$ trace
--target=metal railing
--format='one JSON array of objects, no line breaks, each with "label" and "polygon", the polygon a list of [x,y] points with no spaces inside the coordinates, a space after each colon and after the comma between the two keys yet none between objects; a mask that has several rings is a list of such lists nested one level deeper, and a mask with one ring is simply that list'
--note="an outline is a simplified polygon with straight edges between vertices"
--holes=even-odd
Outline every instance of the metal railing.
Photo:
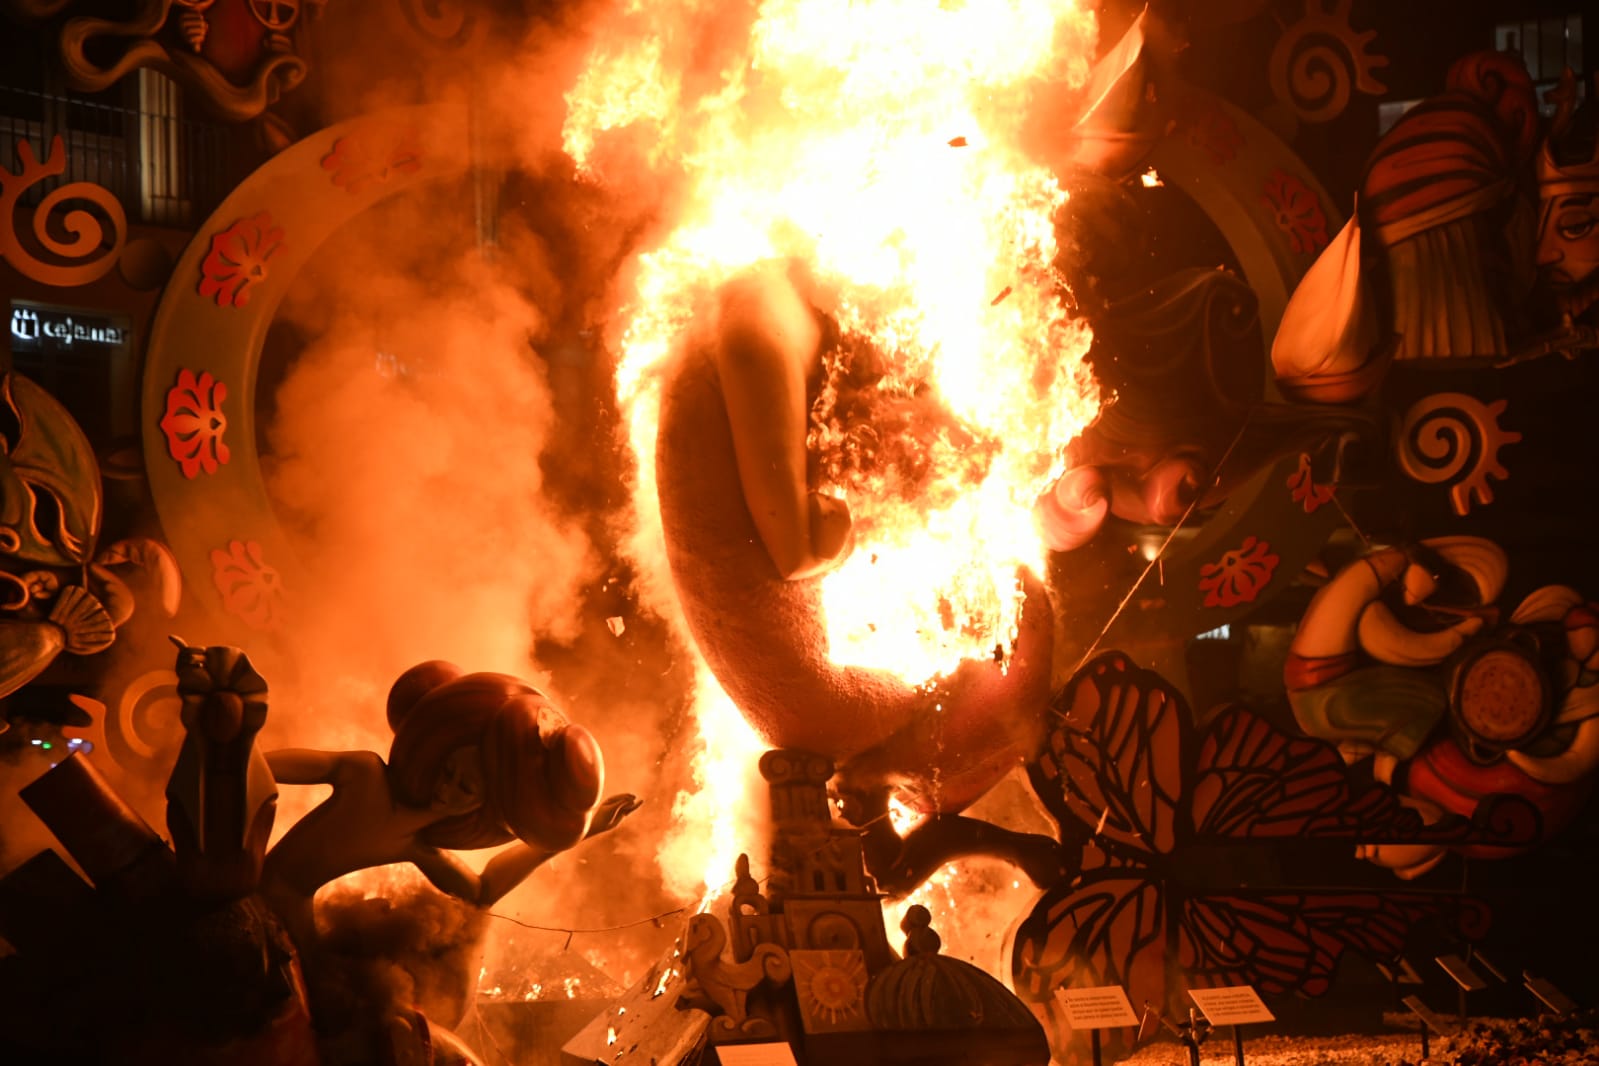
[{"label": "metal railing", "polygon": [[117,106],[68,95],[0,85],[0,164],[15,174],[19,163],[15,145],[22,139],[29,141],[36,159],[44,163],[57,134],[64,140],[66,172],[25,189],[20,202],[31,207],[63,183],[88,182],[105,187],[121,202],[130,220],[154,225],[181,226],[203,220],[232,187],[227,178],[228,129],[220,124],[181,117],[178,87],[153,72],[141,72],[135,87],[142,107]]}]

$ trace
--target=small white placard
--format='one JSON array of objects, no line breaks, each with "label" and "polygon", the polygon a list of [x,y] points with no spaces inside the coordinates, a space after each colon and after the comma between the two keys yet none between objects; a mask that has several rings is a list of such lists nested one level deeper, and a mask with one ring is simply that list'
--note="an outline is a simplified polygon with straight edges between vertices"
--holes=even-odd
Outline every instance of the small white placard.
[{"label": "small white placard", "polygon": [[1242,985],[1202,989],[1189,989],[1189,995],[1213,1026],[1248,1024],[1275,1021],[1275,1017],[1262,1001],[1252,986]]},{"label": "small white placard", "polygon": [[1435,961],[1463,991],[1479,991],[1488,988],[1487,982],[1462,956],[1450,954],[1436,957]]},{"label": "small white placard", "polygon": [[716,1045],[715,1050],[721,1066],[798,1066],[789,1043],[784,1042]]},{"label": "small white placard", "polygon": [[1133,1010],[1124,989],[1118,985],[1082,988],[1060,988],[1056,993],[1064,1008],[1068,1025],[1075,1030],[1091,1030],[1139,1025],[1139,1017]]}]

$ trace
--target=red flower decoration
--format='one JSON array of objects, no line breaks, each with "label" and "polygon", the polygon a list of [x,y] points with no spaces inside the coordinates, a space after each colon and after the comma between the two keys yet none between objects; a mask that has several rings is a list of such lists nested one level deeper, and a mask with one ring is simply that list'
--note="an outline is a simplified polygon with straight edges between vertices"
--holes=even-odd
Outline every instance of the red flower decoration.
[{"label": "red flower decoration", "polygon": [[269,260],[282,248],[283,230],[272,225],[269,213],[264,211],[249,218],[240,220],[213,236],[210,249],[201,265],[202,277],[199,286],[200,296],[213,296],[220,307],[242,307],[247,304],[252,286],[266,280]]},{"label": "red flower decoration", "polygon": [[1301,453],[1299,457],[1298,468],[1287,480],[1286,484],[1291,491],[1291,500],[1301,503],[1306,514],[1314,513],[1319,507],[1333,500],[1335,488],[1330,484],[1322,485],[1314,482],[1309,454]]},{"label": "red flower decoration", "polygon": [[1224,553],[1219,561],[1201,567],[1199,588],[1206,593],[1203,603],[1206,607],[1231,607],[1254,602],[1260,593],[1269,583],[1280,561],[1278,556],[1270,552],[1269,544],[1252,535],[1245,538],[1240,548]]},{"label": "red flower decoration", "polygon": [[1328,244],[1327,221],[1316,194],[1298,177],[1279,169],[1267,180],[1262,199],[1274,213],[1276,225],[1289,236],[1294,250],[1301,254],[1315,254]]},{"label": "red flower decoration", "polygon": [[1230,116],[1218,106],[1197,108],[1189,116],[1187,140],[1195,147],[1206,153],[1216,165],[1223,165],[1232,161],[1246,140]]},{"label": "red flower decoration", "polygon": [[213,475],[219,466],[229,463],[230,452],[223,438],[227,424],[222,405],[227,395],[227,386],[204,371],[197,378],[193,370],[181,369],[176,386],[168,391],[165,415],[159,424],[166,437],[170,457],[179,463],[185,478],[193,479],[202,471]]},{"label": "red flower decoration", "polygon": [[394,174],[415,172],[421,165],[421,152],[418,135],[414,129],[408,129],[377,143],[362,137],[341,137],[336,139],[331,150],[321,161],[322,168],[330,173],[333,184],[353,194],[359,194],[372,185],[386,183]]},{"label": "red flower decoration", "polygon": [[277,623],[279,603],[283,595],[282,582],[278,570],[263,563],[261,545],[255,541],[230,541],[226,550],[217,549],[210,552],[214,585],[222,597],[225,610],[257,629],[270,629]]}]

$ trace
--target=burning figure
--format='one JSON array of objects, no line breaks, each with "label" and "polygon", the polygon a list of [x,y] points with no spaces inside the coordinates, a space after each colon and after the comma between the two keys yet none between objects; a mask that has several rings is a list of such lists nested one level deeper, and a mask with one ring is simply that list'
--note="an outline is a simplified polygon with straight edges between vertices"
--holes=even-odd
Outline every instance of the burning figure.
[{"label": "burning figure", "polygon": [[765,744],[817,752],[867,789],[888,781],[924,810],[959,811],[1005,774],[1036,743],[1049,683],[1052,619],[1041,581],[1046,556],[1030,516],[1034,501],[1062,470],[1064,446],[1097,412],[1099,398],[1082,360],[1089,337],[1063,297],[1053,220],[1066,195],[1023,134],[1044,89],[1071,91],[1086,79],[1094,17],[1069,0],[932,4],[913,17],[899,3],[766,0],[734,23],[668,4],[627,10],[607,32],[569,95],[563,142],[580,170],[593,179],[642,168],[680,186],[671,225],[639,259],[619,325],[618,391],[638,463],[639,562],[659,574],[655,543],[663,545],[675,606],[716,681]]},{"label": "burning figure", "polygon": [[[491,673],[464,674],[452,664],[430,660],[403,673],[388,694],[387,718],[396,735],[387,761],[374,753],[289,749],[267,753],[267,763],[280,784],[332,784],[334,794],[293,826],[266,856],[262,890],[302,946],[316,941],[312,901],[319,887],[353,870],[410,861],[439,889],[483,907],[496,902],[550,857],[618,824],[641,804],[633,795],[617,795],[597,805],[603,784],[603,761],[596,741],[583,727],[568,722],[541,692],[514,677]],[[517,845],[494,857],[479,876],[449,852],[492,847],[515,840]]]},{"label": "burning figure", "polygon": [[806,431],[812,382],[820,370],[821,328],[814,313],[789,275],[769,268],[729,285],[720,300],[719,337],[712,350],[732,433],[740,485],[762,543],[781,577],[790,580],[816,576],[840,563],[850,544],[851,520],[845,501],[810,489]]},{"label": "burning figure", "polygon": [[664,389],[657,471],[668,558],[690,628],[713,671],[762,739],[775,746],[804,749],[841,762],[847,780],[896,783],[923,808],[959,811],[1032,750],[1048,692],[1052,624],[1047,596],[1035,578],[1024,576],[1026,591],[1014,647],[1001,646],[997,661],[971,660],[919,687],[887,672],[832,661],[819,573],[836,564],[849,545],[851,526],[847,507],[808,488],[806,434],[811,381],[822,373],[821,329],[793,283],[774,270],[730,287],[707,342],[686,349]]}]

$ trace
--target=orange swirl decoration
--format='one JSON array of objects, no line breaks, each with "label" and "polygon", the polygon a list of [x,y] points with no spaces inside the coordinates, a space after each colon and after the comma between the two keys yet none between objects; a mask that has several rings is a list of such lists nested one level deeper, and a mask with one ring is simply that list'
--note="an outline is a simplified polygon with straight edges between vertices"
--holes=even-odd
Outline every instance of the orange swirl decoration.
[{"label": "orange swirl decoration", "polygon": [[1388,66],[1388,59],[1367,50],[1377,35],[1375,31],[1356,32],[1348,21],[1353,0],[1307,0],[1304,18],[1284,32],[1270,58],[1269,73],[1273,93],[1280,102],[1291,108],[1299,120],[1309,123],[1331,122],[1344,112],[1356,90],[1369,95],[1381,95],[1387,88],[1374,74],[1375,69]]},{"label": "orange swirl decoration", "polygon": [[[58,263],[40,257],[24,245],[14,223],[22,191],[66,171],[66,157],[62,136],[56,135],[44,163],[39,163],[28,140],[18,140],[19,174],[0,168],[0,256],[26,277],[45,285],[64,287],[86,285],[104,276],[116,263],[127,237],[127,221],[121,204],[109,190],[89,182],[75,182],[58,187],[43,198],[32,216],[33,242]],[[107,227],[93,211],[65,206],[75,202],[87,202],[110,222],[110,245],[107,249]],[[51,219],[59,219],[59,227],[71,235],[69,240],[59,240],[51,234]]]}]

